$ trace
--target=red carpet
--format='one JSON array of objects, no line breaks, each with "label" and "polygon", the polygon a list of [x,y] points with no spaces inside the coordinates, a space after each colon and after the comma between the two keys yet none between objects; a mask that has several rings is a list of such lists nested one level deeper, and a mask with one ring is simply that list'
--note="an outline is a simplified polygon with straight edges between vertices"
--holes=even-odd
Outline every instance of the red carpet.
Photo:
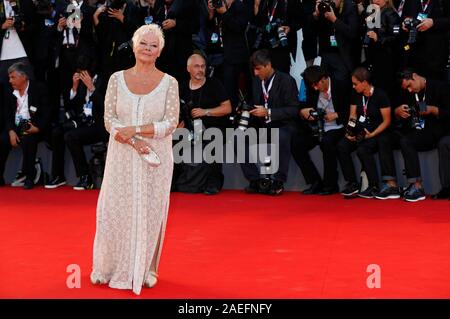
[{"label": "red carpet", "polygon": [[[53,190],[35,189],[28,191],[3,186],[0,191],[0,298],[450,298],[450,202],[428,200],[417,203],[406,203],[399,200],[383,201],[358,199],[346,200],[337,195],[329,197],[307,196],[292,192],[278,197],[245,194],[239,191],[226,191],[216,196],[173,194],[160,270],[160,281],[154,289],[144,289],[139,297],[130,292],[91,285],[88,278],[91,268],[97,191],[76,192],[68,187]],[[81,268],[81,289],[68,289],[66,266],[77,263]],[[365,271],[370,263],[381,266],[381,288],[369,289],[365,283],[369,274]]]}]

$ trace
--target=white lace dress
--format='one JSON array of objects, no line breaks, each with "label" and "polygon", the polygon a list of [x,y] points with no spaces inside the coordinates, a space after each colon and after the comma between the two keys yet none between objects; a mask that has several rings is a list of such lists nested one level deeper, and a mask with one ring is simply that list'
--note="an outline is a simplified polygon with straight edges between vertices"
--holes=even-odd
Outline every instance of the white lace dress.
[{"label": "white lace dress", "polygon": [[[110,134],[104,177],[98,201],[97,210],[96,233],[94,243],[92,280],[108,283],[111,288],[132,289],[134,293],[139,294],[144,281],[150,276],[150,271],[157,272],[166,225],[173,168],[172,141],[172,134],[178,122],[179,106],[178,82],[166,73],[160,83],[153,91],[145,95],[138,95],[131,93],[126,84],[123,71],[118,71],[111,76],[105,98],[105,125]],[[155,127],[155,137],[145,139],[160,158],[162,164],[155,168],[148,165],[130,145],[115,141],[116,127],[142,125],[153,123]]]}]

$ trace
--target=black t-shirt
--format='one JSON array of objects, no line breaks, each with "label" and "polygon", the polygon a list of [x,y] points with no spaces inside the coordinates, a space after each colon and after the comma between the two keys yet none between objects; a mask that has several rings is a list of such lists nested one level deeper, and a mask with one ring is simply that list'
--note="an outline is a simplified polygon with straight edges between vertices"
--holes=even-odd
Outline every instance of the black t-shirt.
[{"label": "black t-shirt", "polygon": [[[192,91],[189,87],[189,81],[183,82],[179,89],[180,99],[187,103],[192,102],[193,107],[189,111],[189,113],[194,108],[211,109],[219,106],[223,102],[229,99],[227,92],[221,82],[215,78],[207,78],[205,84],[200,88]],[[212,127],[226,127],[229,121],[229,116],[226,115],[221,117],[205,116],[201,118],[205,127],[205,128]]]},{"label": "black t-shirt", "polygon": [[[373,94],[369,98],[357,93],[354,91],[352,98],[352,105],[357,105],[357,119],[362,115],[366,117],[368,131],[372,132],[383,122],[383,118],[380,109],[390,107],[390,102],[386,94],[382,89],[378,88],[374,88]],[[367,108],[364,113],[364,102]]]}]

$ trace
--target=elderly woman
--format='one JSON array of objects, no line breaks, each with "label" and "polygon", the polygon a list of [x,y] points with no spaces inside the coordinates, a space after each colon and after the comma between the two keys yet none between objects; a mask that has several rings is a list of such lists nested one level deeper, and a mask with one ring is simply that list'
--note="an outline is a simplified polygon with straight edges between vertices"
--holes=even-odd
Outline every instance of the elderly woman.
[{"label": "elderly woman", "polygon": [[179,104],[178,83],[174,78],[158,70],[154,65],[164,46],[163,33],[156,24],[141,26],[135,33],[132,40],[136,63],[132,68],[114,73],[110,78],[105,99],[105,127],[110,133],[110,137],[103,182],[98,201],[97,212],[96,234],[94,244],[93,269],[90,280],[95,284],[109,283],[109,287],[121,289],[132,289],[135,294],[140,294],[142,286],[153,287],[157,281],[157,273],[168,213],[170,189],[173,168],[172,141],[171,135],[178,122]]}]

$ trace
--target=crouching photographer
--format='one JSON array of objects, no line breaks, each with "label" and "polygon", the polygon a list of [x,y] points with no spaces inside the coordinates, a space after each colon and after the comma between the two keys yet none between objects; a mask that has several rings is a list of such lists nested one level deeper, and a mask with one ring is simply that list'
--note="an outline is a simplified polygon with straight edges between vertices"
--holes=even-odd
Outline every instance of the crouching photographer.
[{"label": "crouching photographer", "polygon": [[[321,67],[317,66],[312,66],[305,69],[303,77],[308,87],[306,91],[306,104],[301,107],[300,116],[303,121],[300,125],[301,129],[299,134],[295,137],[292,154],[302,172],[306,182],[310,187],[302,192],[305,194],[314,194],[329,195],[338,192],[337,150],[336,147],[339,141],[344,135],[344,130],[343,121],[348,118],[348,110],[350,91],[350,86],[334,79]],[[319,145],[322,151],[324,168],[323,181],[309,155],[309,151],[317,145]]]},{"label": "crouching photographer", "polygon": [[[252,66],[255,77],[253,81],[252,92],[254,109],[250,111],[252,127],[260,128],[264,128],[268,130],[268,139],[267,143],[276,144],[277,142],[270,134],[272,129],[277,129],[279,138],[278,145],[278,154],[274,154],[272,148],[270,156],[271,160],[278,160],[278,171],[267,174],[259,169],[256,164],[249,161],[250,150],[253,145],[245,138],[245,148],[246,162],[241,164],[241,167],[245,177],[250,182],[245,191],[249,193],[259,193],[271,195],[278,195],[283,192],[288,173],[292,138],[297,131],[294,121],[299,111],[299,104],[297,96],[298,90],[295,80],[288,74],[278,71],[272,67],[271,56],[268,50],[264,49],[253,53],[250,61]],[[261,138],[261,129],[257,131],[259,142]],[[264,147],[261,143],[257,147]]]},{"label": "crouching photographer", "polygon": [[[182,82],[180,86],[180,122],[179,127],[189,130],[189,138],[193,149],[198,145],[204,148],[211,142],[203,138],[204,129],[213,128],[217,128],[223,131],[228,125],[228,120],[226,116],[231,113],[231,104],[225,89],[221,82],[214,77],[210,78],[206,78],[206,62],[204,57],[198,54],[192,54],[187,61],[187,69],[190,75],[190,80]],[[222,189],[224,178],[222,171],[222,163],[215,161],[211,163],[203,158],[201,163],[194,163],[194,161],[179,163],[175,165],[174,174],[172,185],[172,190],[181,192],[196,193],[202,192],[207,195],[213,195],[218,193]]]},{"label": "crouching photographer", "polygon": [[74,189],[77,190],[92,189],[94,185],[84,151],[83,146],[108,140],[108,134],[104,127],[103,117],[105,86],[102,82],[101,78],[94,74],[94,69],[92,61],[89,57],[83,55],[78,58],[77,69],[73,76],[73,83],[70,92],[70,99],[65,111],[65,120],[60,126],[53,128],[51,136],[51,146],[53,151],[52,166],[52,178],[46,183],[45,188],[56,188],[65,184],[66,182],[64,171],[64,161],[65,145],[67,145],[72,157],[79,180]]},{"label": "crouching photographer", "polygon": [[[378,177],[377,168],[374,156],[378,149],[378,139],[385,131],[389,127],[391,120],[391,109],[389,100],[385,92],[381,89],[374,87],[372,84],[369,71],[361,67],[355,70],[352,74],[352,79],[353,87],[356,92],[353,96],[350,108],[350,115],[346,130],[346,136],[338,143],[338,155],[343,174],[347,184],[341,194],[345,196],[352,196],[356,194],[360,197],[367,198],[373,198],[379,191],[378,185],[379,181]],[[352,159],[351,154],[355,149],[361,162],[362,170],[366,172],[369,183],[369,187],[364,190],[360,191],[359,179],[357,177]]]},{"label": "crouching photographer", "polygon": [[[50,125],[51,111],[49,107],[47,92],[46,87],[42,84],[29,79],[28,69],[28,65],[19,61],[8,68],[9,80],[13,91],[5,92],[5,128],[9,135],[9,143],[7,147],[7,153],[11,147],[22,147],[23,154],[22,173],[26,176],[23,187],[30,190],[34,185],[34,178],[36,173],[35,166],[35,161],[38,143],[44,139],[45,133],[48,129]],[[4,154],[6,159],[7,154]]]},{"label": "crouching photographer", "polygon": [[[409,185],[403,193],[403,197],[406,201],[413,202],[425,199],[425,191],[422,185],[422,181],[419,158],[419,152],[433,150],[438,144],[439,139],[449,131],[450,105],[450,90],[447,83],[424,77],[416,73],[411,69],[404,69],[398,74],[404,94],[400,98],[402,104],[395,109],[395,114],[398,124],[390,134],[379,141],[379,151],[382,177],[384,184],[376,199],[399,198],[401,194],[396,182],[395,165],[393,153],[393,149],[400,148],[403,157],[407,181]],[[439,162],[441,177],[448,175],[449,170],[448,159]],[[442,185],[445,186],[448,181],[442,180]]]}]

